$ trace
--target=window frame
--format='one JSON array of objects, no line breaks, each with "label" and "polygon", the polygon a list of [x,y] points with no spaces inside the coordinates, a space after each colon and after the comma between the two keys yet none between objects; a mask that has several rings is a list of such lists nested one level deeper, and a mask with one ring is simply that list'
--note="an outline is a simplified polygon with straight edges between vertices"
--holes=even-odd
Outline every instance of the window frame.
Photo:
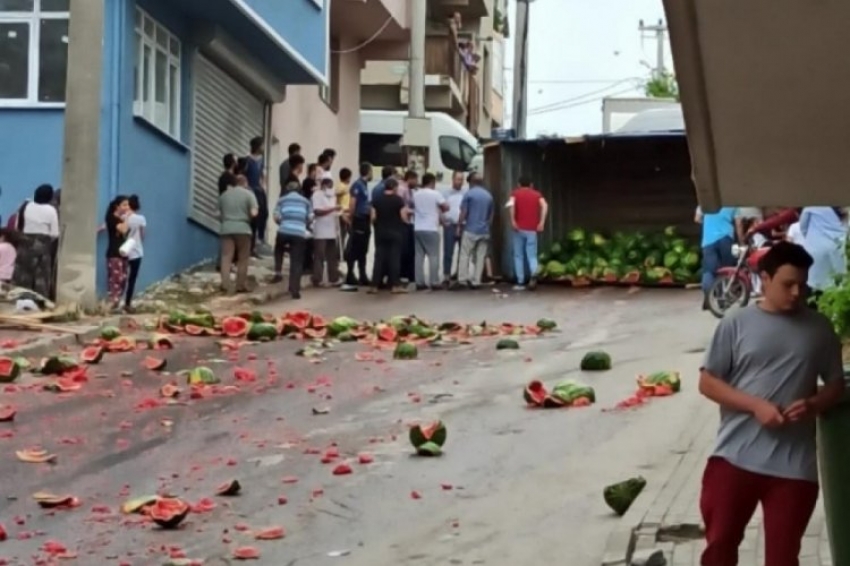
[{"label": "window frame", "polygon": [[[183,43],[178,36],[144,10],[136,6],[133,27],[135,51],[133,94],[133,102],[132,109],[134,118],[141,120],[179,142],[183,135],[182,97],[183,87]],[[164,77],[165,81],[164,96],[165,102],[157,103],[157,66],[158,56],[164,56],[166,68]],[[160,118],[158,105],[162,104],[165,110],[164,118]],[[146,72],[148,77],[146,100],[144,79]],[[164,39],[164,46],[158,40],[161,35]],[[150,59],[146,62],[146,55],[149,51]],[[146,30],[150,23],[151,31]]]},{"label": "window frame", "polygon": [[[28,71],[27,84],[27,98],[0,98],[0,108],[65,108],[65,102],[43,102],[39,100],[40,69],[41,61],[41,21],[46,20],[66,20],[70,25],[70,11],[42,11],[41,6],[42,0],[33,0],[33,11],[0,11],[0,24],[19,23],[26,23],[29,28],[29,43],[27,51],[27,67]],[[66,59],[66,75],[67,73],[67,57]]]}]

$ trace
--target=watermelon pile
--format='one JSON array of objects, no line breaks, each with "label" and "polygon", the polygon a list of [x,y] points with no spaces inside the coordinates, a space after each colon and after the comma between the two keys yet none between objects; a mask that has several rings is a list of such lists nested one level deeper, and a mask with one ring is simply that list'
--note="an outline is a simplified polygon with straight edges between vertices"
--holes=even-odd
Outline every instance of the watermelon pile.
[{"label": "watermelon pile", "polygon": [[[541,319],[531,325],[521,325],[510,323],[491,324],[484,322],[477,324],[467,324],[456,322],[432,322],[416,316],[397,316],[377,322],[359,321],[347,316],[342,316],[329,320],[320,315],[304,311],[287,312],[280,316],[257,311],[218,318],[207,312],[189,313],[177,310],[159,318],[156,325],[161,332],[187,334],[193,336],[221,336],[225,338],[261,342],[275,340],[282,337],[294,339],[315,340],[333,339],[344,342],[354,341],[376,345],[386,344],[395,347],[395,358],[400,359],[416,359],[418,345],[425,343],[437,344],[477,337],[501,337],[529,335],[536,335],[557,329],[557,323],[550,319]],[[116,335],[109,342],[122,339]]]},{"label": "watermelon pile", "polygon": [[542,280],[565,281],[578,285],[601,284],[658,285],[680,285],[698,282],[700,278],[701,250],[697,245],[677,235],[672,226],[659,233],[648,234],[639,232],[628,233],[618,232],[609,236],[597,233],[589,233],[582,229],[574,229],[539,255],[540,270],[539,275]]},{"label": "watermelon pile", "polygon": [[550,392],[540,380],[534,380],[527,385],[523,392],[524,399],[529,406],[540,408],[559,408],[588,406],[596,402],[595,390],[591,387],[572,380],[564,380],[556,384]]}]

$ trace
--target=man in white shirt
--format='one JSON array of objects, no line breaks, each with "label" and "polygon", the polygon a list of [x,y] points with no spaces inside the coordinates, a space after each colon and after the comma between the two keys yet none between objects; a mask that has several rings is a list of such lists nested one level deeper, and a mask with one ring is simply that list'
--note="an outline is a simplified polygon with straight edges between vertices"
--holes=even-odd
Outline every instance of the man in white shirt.
[{"label": "man in white shirt", "polygon": [[[412,201],[414,212],[415,270],[416,285],[418,290],[439,289],[440,281],[439,266],[440,244],[440,227],[442,214],[449,210],[449,206],[444,197],[436,188],[436,178],[432,173],[427,173],[422,176],[422,186],[413,193]],[[426,257],[428,262],[428,278],[425,273],[425,263]]]},{"label": "man in white shirt", "polygon": [[313,226],[313,271],[312,282],[314,286],[321,286],[324,278],[325,264],[327,266],[329,285],[336,286],[340,283],[338,233],[340,208],[337,203],[333,179],[323,178],[319,187],[314,191],[311,198],[315,219]]},{"label": "man in white shirt", "polygon": [[464,187],[464,174],[460,171],[455,171],[452,176],[452,185],[445,195],[449,210],[443,214],[443,278],[446,285],[450,283],[453,273],[453,265],[455,254],[455,247],[460,241],[458,234],[458,226],[461,210],[461,204],[466,191]]}]

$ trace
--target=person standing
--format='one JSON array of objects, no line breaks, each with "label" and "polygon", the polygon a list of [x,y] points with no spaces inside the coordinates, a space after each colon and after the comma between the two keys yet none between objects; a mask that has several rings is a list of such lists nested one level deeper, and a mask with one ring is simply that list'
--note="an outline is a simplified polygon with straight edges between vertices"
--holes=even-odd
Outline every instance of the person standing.
[{"label": "person standing", "polygon": [[250,154],[246,157],[244,174],[248,180],[248,184],[255,196],[258,206],[258,212],[252,223],[253,236],[251,244],[251,254],[259,259],[260,253],[264,251],[267,225],[269,213],[268,206],[268,198],[265,185],[264,142],[263,137],[255,137],[250,142]]},{"label": "person standing", "polygon": [[121,251],[122,246],[125,242],[129,228],[125,220],[129,212],[128,197],[119,194],[109,205],[105,215],[105,222],[108,240],[106,253],[107,265],[107,277],[109,306],[112,311],[117,311],[120,306],[121,299],[124,293],[128,274],[128,264],[127,259]]},{"label": "person standing", "polygon": [[[700,506],[705,526],[706,546],[700,563],[706,566],[738,565],[738,548],[758,504],[762,506],[765,541],[765,564],[771,566],[798,566],[801,542],[819,496],[815,418],[842,400],[845,386],[840,341],[826,317],[805,307],[806,283],[813,259],[801,246],[779,241],[759,260],[764,299],[724,317],[717,326],[700,371],[699,392],[720,406],[720,423],[716,444],[703,473]],[[826,385],[818,389],[818,378]]]},{"label": "person standing", "polygon": [[[537,282],[536,275],[538,268],[538,233],[543,231],[548,210],[548,205],[541,193],[534,188],[530,179],[523,176],[518,181],[519,187],[512,193],[510,210],[513,232],[512,241],[514,265],[516,280],[515,291],[522,291],[526,289],[526,283],[529,289],[535,289]],[[527,263],[529,271],[527,279],[525,268]]]},{"label": "person standing", "polygon": [[[422,176],[422,186],[413,193],[414,228],[415,250],[415,278],[417,290],[440,289],[440,268],[439,264],[440,248],[440,219],[443,213],[447,212],[449,207],[446,200],[440,192],[436,190],[436,178],[432,173],[427,173]],[[425,266],[426,259],[428,264],[428,272],[426,277]]]},{"label": "person standing", "polygon": [[301,147],[298,143],[293,143],[288,146],[288,157],[281,164],[279,168],[279,181],[282,195],[286,192],[285,188],[290,183],[290,176],[294,168],[292,161],[294,156],[300,156],[302,164],[304,161],[301,155]]},{"label": "person standing", "polygon": [[381,180],[372,189],[369,195],[370,202],[377,199],[384,191],[384,185],[388,179],[395,177],[395,169],[390,166],[383,166],[381,172]]},{"label": "person standing", "polygon": [[805,207],[800,215],[799,226],[803,246],[813,259],[813,264],[809,272],[808,284],[811,290],[818,295],[828,288],[834,286],[837,277],[843,277],[847,272],[846,246],[848,229],[844,221],[842,209],[835,207]]},{"label": "person standing", "polygon": [[333,161],[333,157],[327,153],[323,152],[317,159],[316,182],[320,184],[323,179],[334,179],[331,170]]},{"label": "person standing", "polygon": [[405,172],[402,182],[399,183],[397,193],[403,200],[408,210],[407,221],[403,229],[404,236],[401,249],[401,260],[400,275],[402,283],[409,283],[415,281],[415,249],[414,228],[412,223],[413,215],[411,211],[412,207],[412,196],[418,187],[419,181],[419,177],[416,171],[410,170]]},{"label": "person standing", "polygon": [[125,311],[133,313],[132,301],[140,268],[144,254],[144,244],[146,225],[146,218],[141,212],[140,198],[134,194],[127,199],[130,211],[126,221],[128,229],[127,238],[132,244],[127,251],[128,269],[128,277],[125,298]]},{"label": "person standing", "polygon": [[274,219],[278,226],[274,251],[274,276],[271,283],[280,283],[282,279],[282,270],[284,254],[289,252],[289,294],[294,299],[301,299],[301,282],[304,264],[304,255],[306,247],[306,236],[312,215],[312,209],[311,202],[301,194],[301,187],[297,181],[292,181],[284,187],[284,194],[277,202],[274,212]]},{"label": "person standing", "polygon": [[732,246],[734,242],[736,209],[732,207],[723,207],[715,213],[704,214],[698,206],[694,221],[702,225],[702,288],[704,295],[703,310],[708,310],[708,294],[716,278],[717,271],[722,267],[735,266],[735,258],[732,254]]},{"label": "person standing", "polygon": [[221,286],[222,291],[229,292],[230,288],[230,275],[234,254],[236,255],[236,292],[247,292],[247,281],[248,269],[254,232],[254,220],[259,212],[259,205],[256,197],[256,193],[248,188],[245,180],[238,177],[231,177],[228,189],[219,196],[219,203],[221,226],[220,230],[221,252],[220,264]]},{"label": "person standing", "polygon": [[224,169],[218,180],[218,184],[219,196],[229,187],[228,183],[231,179],[231,176],[236,174],[236,170],[238,159],[236,155],[232,153],[229,153],[224,155],[222,160]]},{"label": "person standing", "polygon": [[[446,201],[449,207],[447,212],[443,216],[443,272],[444,284],[448,287],[453,277],[453,269],[455,254],[455,248],[461,241],[459,226],[461,211],[461,204],[467,192],[464,188],[463,172],[455,171],[452,176],[451,188],[446,196]],[[458,250],[458,259],[462,260],[460,250]],[[460,271],[459,267],[458,276]]]},{"label": "person standing", "polygon": [[312,284],[317,287],[322,285],[326,265],[329,286],[336,286],[340,283],[339,264],[339,216],[340,208],[337,203],[332,178],[324,178],[321,182],[321,186],[314,191],[312,197],[312,207],[315,220],[313,226],[313,250],[314,254]]},{"label": "person standing", "polygon": [[[456,228],[456,235],[460,240],[458,284],[474,289],[480,288],[487,258],[490,239],[490,231],[495,210],[493,198],[489,191],[482,186],[482,180],[478,174],[473,172],[469,176],[469,189],[464,195],[460,206],[461,210]],[[474,268],[470,275],[470,262]]]},{"label": "person standing", "polygon": [[346,242],[349,231],[349,226],[350,220],[347,215],[348,215],[350,196],[350,190],[353,173],[349,168],[342,168],[339,174],[340,178],[336,190],[337,205],[339,206],[341,213],[339,218],[340,242],[341,249],[345,249]]},{"label": "person standing", "polygon": [[9,221],[20,234],[17,246],[16,268],[14,272],[14,285],[30,289],[49,298],[55,298],[55,262],[60,230],[57,210],[50,204],[54,197],[54,188],[48,184],[42,184],[34,191],[33,199],[24,202]]},{"label": "person standing", "polygon": [[[348,216],[351,220],[351,231],[345,251],[345,260],[347,267],[345,283],[341,288],[345,291],[357,291],[357,285],[368,286],[369,282],[366,270],[366,263],[371,235],[371,216],[370,197],[368,185],[372,178],[372,165],[364,162],[360,166],[359,171],[360,177],[351,185]],[[355,264],[358,272],[359,280],[355,277]]]},{"label": "person standing", "polygon": [[407,289],[401,286],[400,273],[401,248],[405,237],[404,233],[408,225],[410,212],[403,198],[398,194],[397,179],[390,178],[384,184],[384,193],[376,197],[371,204],[371,218],[374,225],[376,250],[373,270],[372,285],[368,293],[376,293],[381,282],[386,278],[389,289],[393,293],[406,293]]}]

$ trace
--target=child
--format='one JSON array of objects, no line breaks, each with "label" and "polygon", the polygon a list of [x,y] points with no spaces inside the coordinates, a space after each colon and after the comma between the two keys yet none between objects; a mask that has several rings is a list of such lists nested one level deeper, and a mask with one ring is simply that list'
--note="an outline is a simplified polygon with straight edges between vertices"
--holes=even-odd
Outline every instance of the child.
[{"label": "child", "polygon": [[0,228],[0,283],[6,284],[10,284],[13,278],[17,254],[14,237],[14,232],[6,228]]}]

